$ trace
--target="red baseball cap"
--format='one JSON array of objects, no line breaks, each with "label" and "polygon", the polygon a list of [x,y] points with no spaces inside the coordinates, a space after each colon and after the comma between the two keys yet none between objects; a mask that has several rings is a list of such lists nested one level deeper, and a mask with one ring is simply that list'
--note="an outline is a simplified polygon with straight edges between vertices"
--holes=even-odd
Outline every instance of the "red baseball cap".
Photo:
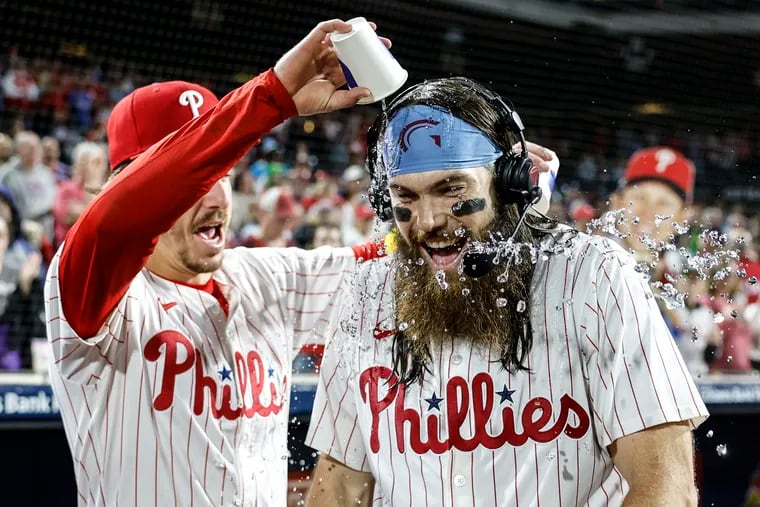
[{"label": "red baseball cap", "polygon": [[107,123],[107,131],[110,165],[112,170],[124,162],[135,158],[153,145],[191,120],[212,108],[218,101],[217,97],[209,90],[199,85],[183,81],[171,81],[155,83],[136,89],[117,103],[111,113]]},{"label": "red baseball cap", "polygon": [[640,181],[649,180],[661,181],[668,185],[686,201],[690,203],[693,193],[695,174],[695,168],[692,162],[681,153],[671,148],[661,146],[639,150],[630,157],[625,170],[623,185],[629,185]]}]

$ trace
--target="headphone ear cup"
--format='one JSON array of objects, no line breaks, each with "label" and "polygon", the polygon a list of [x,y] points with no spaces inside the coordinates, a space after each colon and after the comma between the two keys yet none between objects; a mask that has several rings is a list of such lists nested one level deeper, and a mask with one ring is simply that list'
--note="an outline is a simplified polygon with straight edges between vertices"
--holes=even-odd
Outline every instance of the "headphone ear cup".
[{"label": "headphone ear cup", "polygon": [[502,204],[518,203],[523,204],[530,202],[532,198],[532,191],[536,184],[532,182],[531,177],[533,166],[532,162],[527,155],[510,153],[497,159],[495,174],[497,196]]}]

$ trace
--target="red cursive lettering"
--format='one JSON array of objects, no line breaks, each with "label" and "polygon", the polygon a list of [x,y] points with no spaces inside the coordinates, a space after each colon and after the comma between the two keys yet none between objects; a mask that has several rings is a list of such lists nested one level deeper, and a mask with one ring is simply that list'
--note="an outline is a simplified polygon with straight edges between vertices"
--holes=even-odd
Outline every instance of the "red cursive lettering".
[{"label": "red cursive lettering", "polygon": [[[559,401],[559,410],[557,414],[550,400],[543,397],[533,397],[517,414],[511,405],[494,411],[495,404],[494,400],[495,392],[493,380],[487,373],[477,373],[470,383],[458,375],[449,379],[445,389],[445,410],[440,413],[432,410],[423,416],[418,409],[405,406],[406,386],[398,384],[398,379],[391,369],[379,366],[366,369],[360,376],[359,382],[362,401],[366,404],[372,417],[370,440],[370,450],[376,454],[380,449],[380,416],[393,405],[394,414],[396,447],[401,452],[405,452],[407,444],[415,453],[421,454],[429,452],[440,454],[452,448],[467,452],[482,446],[488,449],[497,449],[506,444],[514,447],[523,445],[529,440],[540,443],[549,442],[558,438],[564,433],[568,438],[581,439],[590,429],[590,419],[586,409],[568,394],[563,394]],[[500,417],[502,422],[501,432],[492,435],[488,430],[491,417]],[[448,429],[448,439],[442,440],[439,435],[440,417],[445,417]],[[422,433],[423,424],[427,434],[427,440],[423,440]],[[571,414],[575,415],[577,422],[569,423]],[[518,417],[521,429],[515,428]]]}]

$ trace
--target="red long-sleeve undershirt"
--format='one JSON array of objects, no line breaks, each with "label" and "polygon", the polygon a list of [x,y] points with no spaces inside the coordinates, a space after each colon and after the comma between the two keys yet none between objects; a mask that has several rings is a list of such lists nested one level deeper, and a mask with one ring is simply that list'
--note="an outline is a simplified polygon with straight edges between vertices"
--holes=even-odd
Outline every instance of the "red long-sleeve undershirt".
[{"label": "red long-sleeve undershirt", "polygon": [[262,136],[286,119],[298,113],[290,96],[273,71],[269,70],[227,95],[213,108],[156,144],[135,160],[96,197],[68,233],[61,255],[58,272],[64,314],[69,324],[80,337],[90,337],[96,335],[152,252],[160,235],[168,230],[179,217],[205,195]]}]

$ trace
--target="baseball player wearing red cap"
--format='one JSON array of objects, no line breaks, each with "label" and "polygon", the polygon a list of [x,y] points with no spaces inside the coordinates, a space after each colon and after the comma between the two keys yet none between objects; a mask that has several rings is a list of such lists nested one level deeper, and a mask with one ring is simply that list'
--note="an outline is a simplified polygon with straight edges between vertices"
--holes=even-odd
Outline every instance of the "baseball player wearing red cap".
[{"label": "baseball player wearing red cap", "polygon": [[657,146],[636,151],[628,160],[620,187],[610,198],[611,210],[626,209],[625,219],[618,229],[626,236],[623,240],[626,246],[634,251],[635,257],[641,262],[651,262],[652,249],[659,245],[670,242],[669,237],[673,234],[675,224],[680,223],[689,218],[688,205],[692,203],[695,175],[695,166],[683,154],[674,149],[663,146]]},{"label": "baseball player wearing red cap", "polygon": [[[391,255],[362,264],[334,336],[327,342],[307,442],[322,453],[314,476],[309,505],[355,505],[467,507],[652,505],[696,505],[691,431],[708,413],[663,321],[646,280],[635,271],[633,259],[614,242],[524,214],[528,204],[504,192],[504,172],[515,160],[509,149],[517,127],[481,85],[459,78],[428,81],[402,96],[372,126],[377,143],[368,147],[376,184],[386,178],[393,210],[395,249]],[[484,268],[469,269],[481,259],[470,251],[493,253]]]},{"label": "baseball player wearing red cap", "polygon": [[46,313],[53,360],[50,373],[73,458],[80,506],[284,506],[286,500],[288,403],[292,357],[320,321],[330,323],[331,297],[359,257],[374,255],[371,248],[319,249],[307,252],[294,249],[225,249],[230,209],[229,169],[270,129],[295,114],[308,115],[351,106],[368,93],[366,89],[338,90],[345,81],[327,34],[351,30],[350,24],[335,20],[321,23],[272,68],[219,100],[205,87],[181,81],[158,83],[135,90],[114,108],[108,123],[110,162],[116,175],[82,214],[51,263],[46,284]]}]

